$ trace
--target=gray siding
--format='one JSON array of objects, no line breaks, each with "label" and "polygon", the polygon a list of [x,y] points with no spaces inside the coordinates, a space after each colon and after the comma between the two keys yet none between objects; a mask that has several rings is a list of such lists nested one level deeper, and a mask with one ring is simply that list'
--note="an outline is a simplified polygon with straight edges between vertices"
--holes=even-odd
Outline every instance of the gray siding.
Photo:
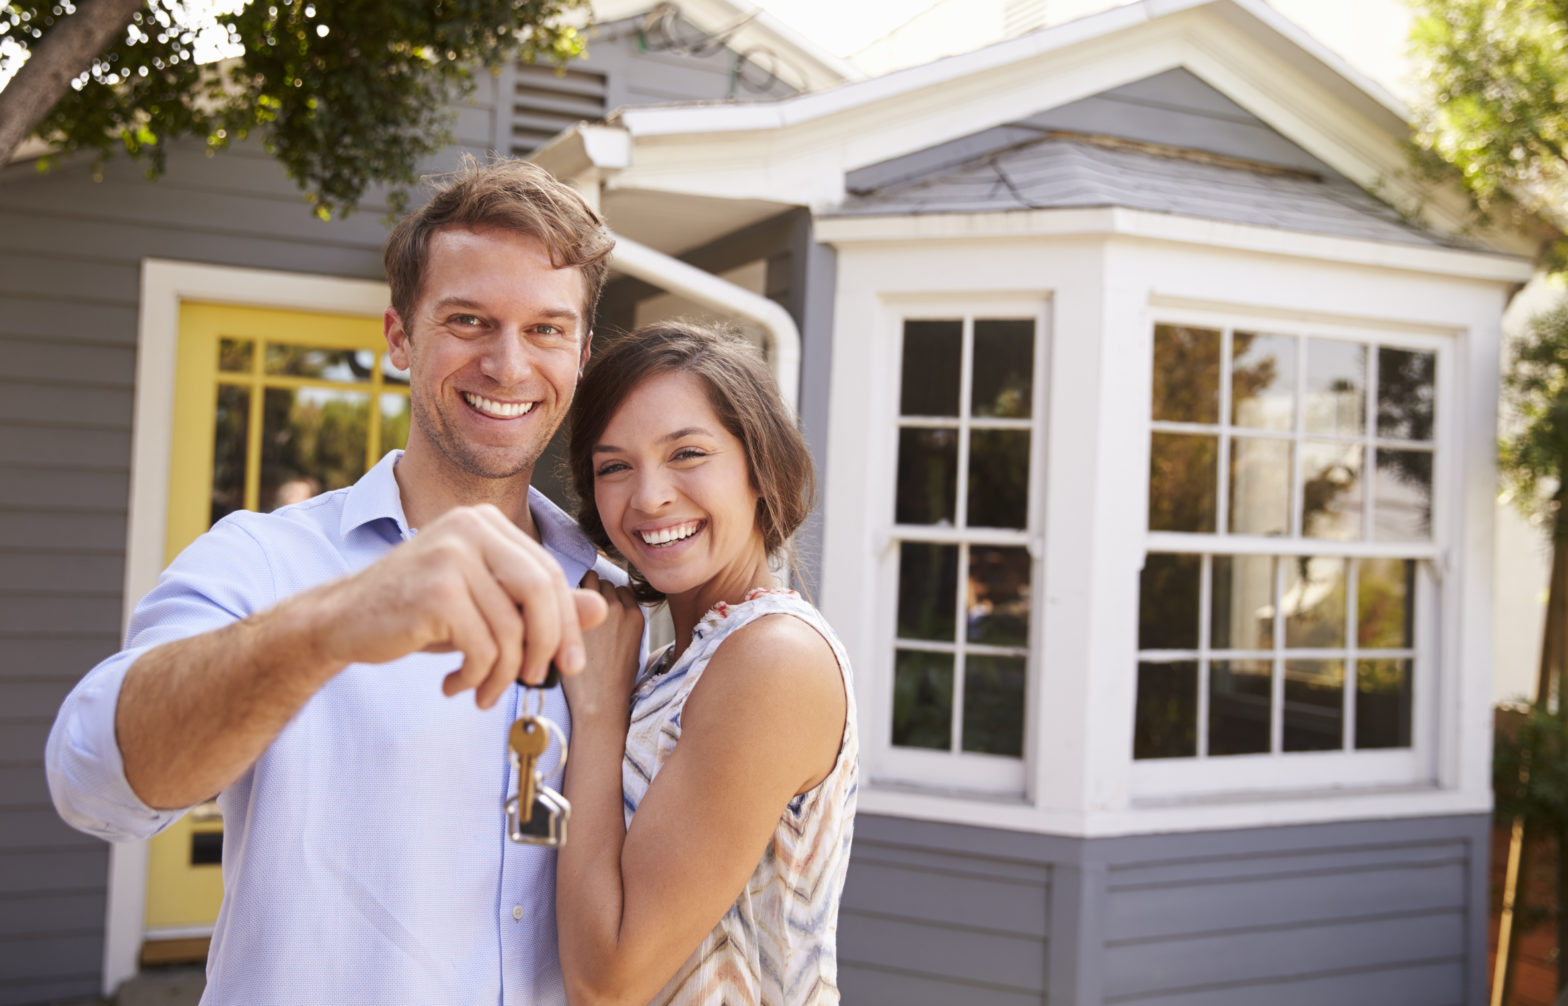
[{"label": "gray siding", "polygon": [[839,958],[847,1003],[1049,1003],[1053,1006],[1239,1006],[1267,1002],[1272,1006],[1464,1006],[1484,999],[1488,819],[1484,816],[1256,829],[1120,839],[1074,840],[867,816],[860,817],[840,921]]}]

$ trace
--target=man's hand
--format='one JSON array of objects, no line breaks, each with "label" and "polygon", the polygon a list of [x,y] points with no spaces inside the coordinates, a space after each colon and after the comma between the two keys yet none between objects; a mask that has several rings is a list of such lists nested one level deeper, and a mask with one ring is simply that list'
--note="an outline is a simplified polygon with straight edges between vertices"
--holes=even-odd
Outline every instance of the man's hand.
[{"label": "man's hand", "polygon": [[463,653],[463,664],[444,679],[443,690],[449,696],[473,688],[478,706],[490,708],[513,682],[541,683],[553,661],[564,675],[577,675],[585,665],[583,630],[604,621],[607,604],[596,590],[571,590],[557,560],[489,503],[448,511],[408,542],[354,576],[319,588],[313,601],[322,616],[320,641],[322,656],[333,664],[386,662],[416,651]]}]

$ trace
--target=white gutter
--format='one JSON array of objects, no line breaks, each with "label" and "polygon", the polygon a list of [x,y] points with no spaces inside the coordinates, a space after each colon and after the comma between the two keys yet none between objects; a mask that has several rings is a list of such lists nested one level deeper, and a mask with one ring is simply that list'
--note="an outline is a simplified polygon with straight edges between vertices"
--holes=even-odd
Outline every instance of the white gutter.
[{"label": "white gutter", "polygon": [[793,319],[785,309],[775,302],[671,256],[618,235],[611,263],[616,270],[714,309],[739,315],[762,326],[766,335],[770,361],[783,400],[793,415],[798,415],[799,376],[801,353],[801,336]]}]

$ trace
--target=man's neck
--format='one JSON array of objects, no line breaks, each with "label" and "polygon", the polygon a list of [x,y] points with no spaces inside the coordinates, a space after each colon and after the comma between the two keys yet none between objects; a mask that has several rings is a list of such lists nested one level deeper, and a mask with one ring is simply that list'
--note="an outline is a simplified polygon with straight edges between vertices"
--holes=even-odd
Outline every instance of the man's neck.
[{"label": "man's neck", "polygon": [[419,454],[404,453],[394,469],[404,515],[409,527],[416,530],[429,524],[446,512],[457,507],[489,503],[536,541],[540,537],[529,507],[529,489],[531,470],[506,479],[487,478],[450,470],[450,466],[427,465]]}]

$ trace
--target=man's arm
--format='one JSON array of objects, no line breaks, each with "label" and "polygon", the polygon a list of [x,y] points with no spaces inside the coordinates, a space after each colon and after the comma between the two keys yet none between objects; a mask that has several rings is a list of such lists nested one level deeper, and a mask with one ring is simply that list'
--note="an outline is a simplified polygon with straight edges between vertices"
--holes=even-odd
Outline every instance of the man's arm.
[{"label": "man's arm", "polygon": [[418,651],[461,651],[464,663],[442,683],[448,696],[473,688],[479,705],[489,707],[518,676],[540,681],[553,659],[568,674],[583,667],[581,624],[602,618],[603,601],[594,594],[570,591],[555,559],[490,506],[454,510],[360,573],[295,595],[235,623],[160,645],[140,655],[125,673],[114,714],[114,730],[126,781],[137,799],[150,808],[184,808],[221,790],[252,765],[286,723],[333,676],[351,663],[381,663]]}]

